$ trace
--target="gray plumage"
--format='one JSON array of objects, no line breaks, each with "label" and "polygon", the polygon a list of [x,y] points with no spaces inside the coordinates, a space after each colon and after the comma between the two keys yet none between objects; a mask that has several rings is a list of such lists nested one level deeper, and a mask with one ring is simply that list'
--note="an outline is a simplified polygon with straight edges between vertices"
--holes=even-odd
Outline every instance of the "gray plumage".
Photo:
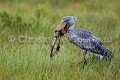
[{"label": "gray plumage", "polygon": [[87,62],[86,59],[86,55],[87,51],[89,51],[93,53],[95,57],[102,59],[110,58],[114,56],[113,55],[111,51],[107,49],[99,39],[90,32],[86,30],[79,28],[74,28],[75,24],[75,21],[76,17],[72,16],[66,16],[61,20],[67,21],[69,26],[68,30],[67,31],[67,37],[70,42],[74,44],[78,47],[81,48],[82,51],[84,55],[84,61]]}]

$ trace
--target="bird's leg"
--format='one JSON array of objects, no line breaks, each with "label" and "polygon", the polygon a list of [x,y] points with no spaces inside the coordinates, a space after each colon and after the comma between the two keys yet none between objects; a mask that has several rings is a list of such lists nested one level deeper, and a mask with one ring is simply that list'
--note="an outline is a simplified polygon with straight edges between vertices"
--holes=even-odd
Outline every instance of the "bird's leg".
[{"label": "bird's leg", "polygon": [[84,58],[84,64],[87,64],[87,61],[86,56],[87,50],[84,50],[82,49],[83,54]]}]

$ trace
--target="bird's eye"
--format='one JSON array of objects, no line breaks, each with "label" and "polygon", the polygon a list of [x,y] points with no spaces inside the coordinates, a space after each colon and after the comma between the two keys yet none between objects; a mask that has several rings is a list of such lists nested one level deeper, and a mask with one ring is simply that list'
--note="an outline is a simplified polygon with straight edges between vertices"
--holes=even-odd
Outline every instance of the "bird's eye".
[{"label": "bird's eye", "polygon": [[77,18],[75,17],[72,18],[75,20],[77,20]]}]

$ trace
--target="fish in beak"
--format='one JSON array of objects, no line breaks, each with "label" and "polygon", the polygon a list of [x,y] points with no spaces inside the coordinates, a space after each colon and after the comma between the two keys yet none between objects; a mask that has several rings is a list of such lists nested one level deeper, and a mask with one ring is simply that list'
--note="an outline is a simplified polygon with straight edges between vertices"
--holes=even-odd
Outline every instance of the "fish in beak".
[{"label": "fish in beak", "polygon": [[62,20],[60,24],[58,26],[55,31],[55,33],[58,32],[59,32],[59,33],[64,35],[67,31],[68,27],[68,25],[67,21]]}]

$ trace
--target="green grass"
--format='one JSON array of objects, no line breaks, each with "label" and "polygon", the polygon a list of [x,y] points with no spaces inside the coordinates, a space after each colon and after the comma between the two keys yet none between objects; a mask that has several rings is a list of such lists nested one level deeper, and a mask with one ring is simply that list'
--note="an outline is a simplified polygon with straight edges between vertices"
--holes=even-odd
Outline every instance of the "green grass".
[{"label": "green grass", "polygon": [[[119,80],[120,78],[120,22],[120,7],[119,0],[57,0],[25,0],[27,1],[21,0],[22,1],[16,0],[2,0],[0,3],[0,80]],[[83,28],[92,32],[103,41],[103,42],[106,46],[108,48],[113,52],[114,52],[114,58],[110,63],[106,61],[101,60],[92,58],[92,55],[89,51],[87,55],[88,62],[87,66],[82,63],[83,59],[83,56],[80,50],[76,46],[72,44],[64,37],[62,39],[61,46],[60,50],[58,54],[54,56],[53,60],[50,59],[50,44],[52,39],[54,35],[54,31],[64,15],[73,15],[77,17],[76,26],[78,28]]]}]

